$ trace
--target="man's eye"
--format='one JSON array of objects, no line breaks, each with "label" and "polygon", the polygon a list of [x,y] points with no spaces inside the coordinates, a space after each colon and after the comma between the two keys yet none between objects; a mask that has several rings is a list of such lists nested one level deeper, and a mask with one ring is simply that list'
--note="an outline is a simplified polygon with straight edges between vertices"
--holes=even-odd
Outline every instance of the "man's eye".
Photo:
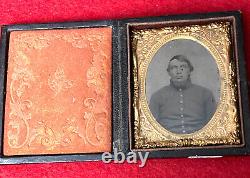
[{"label": "man's eye", "polygon": [[180,69],[182,70],[187,68],[186,64],[185,66],[181,66]]}]

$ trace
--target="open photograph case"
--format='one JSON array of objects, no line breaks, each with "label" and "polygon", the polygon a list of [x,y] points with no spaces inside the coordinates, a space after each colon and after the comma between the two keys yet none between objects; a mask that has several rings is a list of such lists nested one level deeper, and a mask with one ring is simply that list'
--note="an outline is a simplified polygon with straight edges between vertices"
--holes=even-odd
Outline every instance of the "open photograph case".
[{"label": "open photograph case", "polygon": [[240,12],[223,12],[217,13],[156,17],[103,21],[41,24],[13,25],[2,27],[1,60],[1,155],[0,163],[5,164],[47,162],[61,162],[91,160],[101,160],[103,152],[113,152],[114,148],[125,153],[132,151],[148,152],[151,158],[206,156],[245,155],[249,153],[249,114],[247,78],[243,47],[243,38]]}]

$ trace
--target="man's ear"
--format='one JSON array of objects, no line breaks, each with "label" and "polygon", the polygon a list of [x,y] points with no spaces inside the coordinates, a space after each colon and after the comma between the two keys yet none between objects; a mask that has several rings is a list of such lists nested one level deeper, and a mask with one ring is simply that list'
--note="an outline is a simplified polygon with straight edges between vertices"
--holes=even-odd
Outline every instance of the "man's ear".
[{"label": "man's ear", "polygon": [[168,69],[166,69],[166,70],[168,74],[169,76],[170,74],[170,73]]}]

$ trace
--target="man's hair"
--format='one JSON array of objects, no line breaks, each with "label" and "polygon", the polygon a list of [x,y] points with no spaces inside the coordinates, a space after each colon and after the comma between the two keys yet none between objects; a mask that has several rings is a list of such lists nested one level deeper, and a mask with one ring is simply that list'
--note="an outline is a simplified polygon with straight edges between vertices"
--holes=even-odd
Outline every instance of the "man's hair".
[{"label": "man's hair", "polygon": [[175,59],[181,62],[186,62],[187,63],[189,67],[191,72],[194,70],[193,66],[189,60],[188,60],[186,56],[182,55],[178,55],[174,56],[170,59],[168,65],[167,70],[169,73],[170,67],[170,62]]}]

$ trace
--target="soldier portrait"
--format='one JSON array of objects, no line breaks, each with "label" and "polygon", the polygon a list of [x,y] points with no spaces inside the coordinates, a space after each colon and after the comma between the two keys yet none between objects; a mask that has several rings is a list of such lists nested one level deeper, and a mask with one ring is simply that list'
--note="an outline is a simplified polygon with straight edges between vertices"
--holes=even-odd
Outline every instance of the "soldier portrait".
[{"label": "soldier portrait", "polygon": [[213,57],[206,48],[194,41],[185,39],[178,39],[170,42],[161,47],[152,60],[148,69],[146,83],[146,92],[149,108],[153,116],[160,125],[170,132],[177,134],[191,134],[203,128],[210,120],[213,116],[216,110],[217,104],[219,100],[220,87],[220,83],[217,65]]}]

